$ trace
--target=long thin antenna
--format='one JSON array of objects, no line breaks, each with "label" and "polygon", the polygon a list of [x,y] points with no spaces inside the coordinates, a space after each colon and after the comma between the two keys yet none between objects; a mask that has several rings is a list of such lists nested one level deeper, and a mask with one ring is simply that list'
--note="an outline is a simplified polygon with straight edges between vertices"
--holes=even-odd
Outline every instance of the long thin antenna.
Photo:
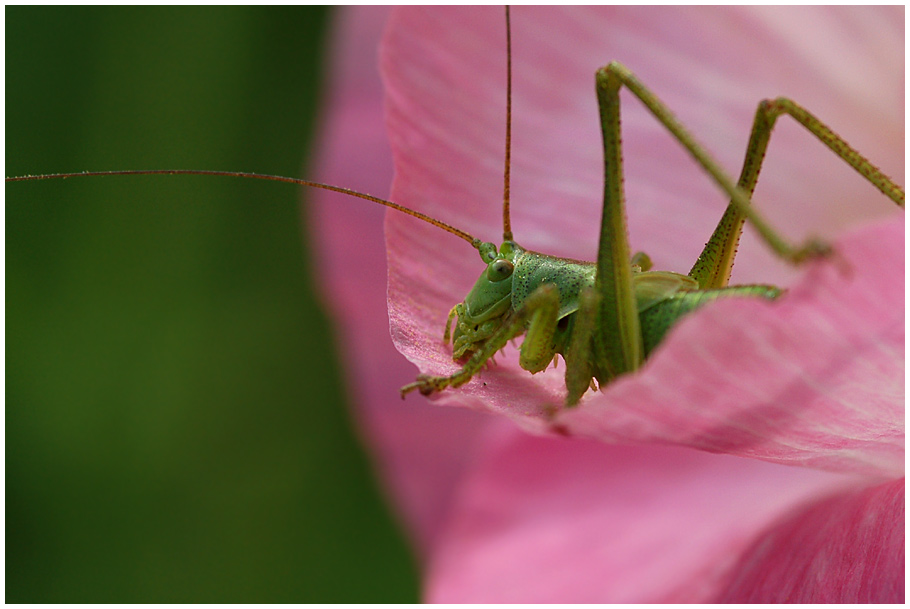
[{"label": "long thin antenna", "polygon": [[390,201],[349,189],[295,178],[246,172],[207,170],[178,170],[141,170],[95,171],[19,176],[6,178],[6,182],[30,181],[84,177],[108,176],[165,175],[195,175],[233,177],[256,179],[281,182],[323,189],[340,193],[374,202],[399,211],[438,227],[470,243],[474,248],[479,250],[482,242],[468,233],[419,212]]},{"label": "long thin antenna", "polygon": [[506,32],[507,64],[507,100],[506,123],[505,154],[503,215],[503,241],[509,241],[513,239],[510,220],[510,184],[511,128],[512,118],[511,114],[512,94],[512,62],[511,41],[510,8],[507,4],[505,8]]}]

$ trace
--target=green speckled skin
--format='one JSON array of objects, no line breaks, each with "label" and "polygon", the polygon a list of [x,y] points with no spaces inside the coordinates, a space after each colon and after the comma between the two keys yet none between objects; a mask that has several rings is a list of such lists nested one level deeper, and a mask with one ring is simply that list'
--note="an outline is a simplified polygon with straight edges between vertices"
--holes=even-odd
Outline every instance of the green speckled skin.
[{"label": "green speckled skin", "polygon": [[710,301],[728,297],[755,297],[769,299],[775,299],[782,293],[782,289],[769,285],[744,285],[717,289],[678,293],[658,302],[639,313],[646,358],[663,339],[671,328],[685,315]]}]

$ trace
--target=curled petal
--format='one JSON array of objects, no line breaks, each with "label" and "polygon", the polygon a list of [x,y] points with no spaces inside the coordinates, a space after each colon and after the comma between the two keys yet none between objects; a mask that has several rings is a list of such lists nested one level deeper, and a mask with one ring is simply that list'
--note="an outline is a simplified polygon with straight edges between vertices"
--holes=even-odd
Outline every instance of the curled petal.
[{"label": "curled petal", "polygon": [[781,300],[771,303],[738,299],[719,302],[681,321],[640,373],[621,379],[574,411],[556,417],[563,429],[609,441],[652,441],[678,443],[705,450],[748,456],[773,461],[883,477],[903,476],[904,461],[904,292],[894,266],[902,269],[904,234],[903,221],[892,221],[852,233],[837,243],[837,249],[853,270],[845,271],[830,263],[817,264]]}]

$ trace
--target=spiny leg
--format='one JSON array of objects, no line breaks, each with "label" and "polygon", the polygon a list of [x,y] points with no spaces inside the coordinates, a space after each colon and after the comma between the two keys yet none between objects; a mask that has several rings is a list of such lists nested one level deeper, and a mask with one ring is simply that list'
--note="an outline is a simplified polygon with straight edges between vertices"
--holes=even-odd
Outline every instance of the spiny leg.
[{"label": "spiny leg", "polygon": [[749,192],[737,186],[717,162],[692,136],[665,105],[624,66],[615,61],[596,72],[596,84],[603,136],[605,173],[604,200],[595,289],[600,297],[594,337],[594,351],[605,355],[611,371],[617,375],[636,370],[645,358],[632,281],[624,204],[619,89],[625,85],[697,161],[731,199],[730,206],[744,217],[749,219],[760,236],[777,255],[795,264],[807,258],[829,253],[831,248],[820,242],[811,240],[798,247],[793,247],[771,227],[751,205]]},{"label": "spiny leg", "polygon": [[[789,115],[900,207],[904,207],[904,191],[843,139],[817,118],[798,104],[787,98],[779,98],[772,100],[764,100],[758,105],[742,169],[737,186],[750,195],[754,192],[773,128],[778,117],[783,114]],[[688,276],[697,280],[701,289],[724,288],[729,280],[738,243],[746,217],[739,208],[731,202]]]},{"label": "spiny leg", "polygon": [[[449,376],[441,376],[419,375],[416,381],[401,388],[402,397],[415,389],[424,395],[430,395],[449,387],[457,387],[469,381],[493,355],[506,345],[508,341],[524,332],[526,325],[539,312],[544,311],[543,319],[555,316],[546,314],[547,310],[558,311],[558,289],[553,284],[544,284],[536,289],[526,300],[524,305],[507,320],[468,360],[458,372]],[[539,339],[532,339],[533,352],[528,352],[528,357],[542,357],[539,347],[541,339],[546,339],[546,333],[534,332]],[[549,363],[553,356],[552,351],[545,363]],[[522,360],[526,359],[523,351]],[[552,339],[552,328],[549,337]]]},{"label": "spiny leg", "polygon": [[[604,355],[608,362],[609,369],[618,374],[633,371],[640,367],[644,356],[639,322],[633,286],[625,211],[621,141],[619,90],[624,80],[611,69],[614,63],[596,73],[596,85],[602,129],[604,156],[604,201],[594,289],[598,295],[594,323],[594,351]],[[576,390],[570,389],[571,399],[575,400]]]},{"label": "spiny leg", "polygon": [[[751,205],[749,193],[737,186],[716,161],[692,136],[665,105],[624,66],[617,62],[613,62],[597,71],[598,94],[601,100],[601,112],[603,117],[604,100],[609,99],[610,104],[615,104],[618,109],[619,100],[618,93],[620,86],[625,86],[639,99],[659,122],[664,125],[731,199],[731,203],[750,221],[760,236],[775,253],[782,258],[793,263],[798,263],[808,258],[827,254],[831,250],[824,244],[815,240],[809,240],[797,247],[792,246],[775,230],[771,227]],[[618,139],[618,110],[616,127],[610,127]],[[604,129],[606,134],[607,128],[605,124]]]}]

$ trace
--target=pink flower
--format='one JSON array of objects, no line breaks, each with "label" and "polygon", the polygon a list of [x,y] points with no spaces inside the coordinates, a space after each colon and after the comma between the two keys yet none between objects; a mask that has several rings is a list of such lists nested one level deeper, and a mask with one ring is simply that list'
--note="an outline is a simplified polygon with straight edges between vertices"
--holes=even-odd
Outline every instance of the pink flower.
[{"label": "pink flower", "polygon": [[[584,398],[580,408],[552,416],[565,394],[561,370],[531,376],[518,368],[514,353],[458,390],[447,391],[431,406],[419,396],[400,403],[395,390],[415,375],[388,346],[381,302],[385,282],[375,221],[381,210],[327,196],[318,214],[327,289],[342,324],[353,388],[380,467],[425,560],[427,600],[445,602],[902,601],[903,590],[903,214],[786,116],[775,131],[755,198],[766,217],[794,240],[814,233],[831,239],[855,271],[848,276],[824,262],[794,272],[778,262],[748,232],[740,247],[734,282],[775,282],[791,288],[780,302],[725,301],[684,320],[642,370]],[[616,58],[640,75],[733,174],[739,168],[756,104],[764,97],[790,95],[825,120],[898,182],[903,182],[903,9],[521,8],[513,9],[513,229],[521,245],[552,254],[593,260],[602,198],[602,163],[593,72]],[[504,122],[504,23],[499,8],[406,9],[392,13],[383,45],[386,112],[396,172],[391,198],[488,240],[499,240]],[[686,273],[723,210],[725,199],[636,100],[623,95],[626,198],[632,248],[649,252],[657,267]],[[446,373],[457,369],[439,338],[448,310],[466,294],[482,267],[476,251],[431,226],[392,212],[386,217],[390,314],[396,346],[425,373]],[[375,83],[357,49],[376,14],[353,11],[344,16],[322,179],[383,196],[390,168],[376,165],[384,150]],[[559,431],[570,438],[532,437],[503,422],[506,418],[536,432]],[[435,405],[457,405],[505,416],[491,417]]]}]

